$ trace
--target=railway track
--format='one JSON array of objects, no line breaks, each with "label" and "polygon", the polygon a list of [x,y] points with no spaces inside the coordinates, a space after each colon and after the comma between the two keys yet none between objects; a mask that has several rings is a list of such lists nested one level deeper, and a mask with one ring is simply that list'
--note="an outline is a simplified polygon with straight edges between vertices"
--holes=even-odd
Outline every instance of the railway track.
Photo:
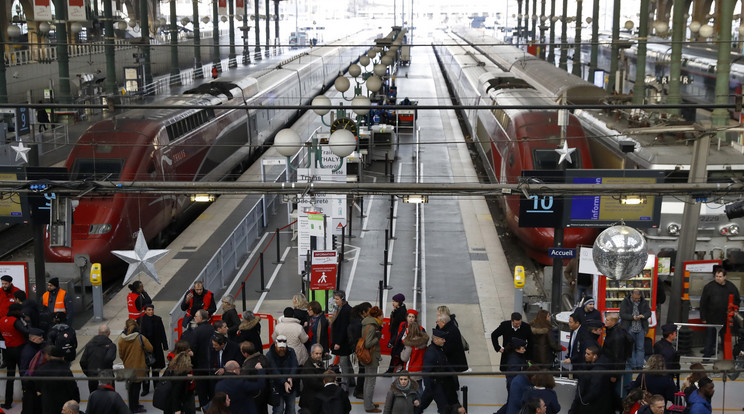
[{"label": "railway track", "polygon": [[16,254],[27,249],[32,249],[34,239],[31,225],[27,224],[2,224],[0,227],[0,261],[12,261]]}]

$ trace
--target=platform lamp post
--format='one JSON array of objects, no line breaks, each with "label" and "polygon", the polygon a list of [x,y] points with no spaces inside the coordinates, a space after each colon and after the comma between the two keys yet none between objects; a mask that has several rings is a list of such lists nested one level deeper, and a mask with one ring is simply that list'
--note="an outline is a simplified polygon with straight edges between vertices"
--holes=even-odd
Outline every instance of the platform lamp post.
[{"label": "platform lamp post", "polygon": [[251,54],[249,46],[249,32],[251,27],[248,24],[248,20],[247,9],[246,5],[245,0],[236,0],[239,1],[243,1],[243,15],[237,15],[238,20],[242,22],[242,24],[239,28],[242,33],[243,46],[242,59],[242,65],[251,65]]},{"label": "platform lamp post", "polygon": [[169,82],[170,86],[177,86],[181,84],[178,51],[178,32],[176,8],[176,0],[169,0],[169,17],[170,23],[168,26],[168,30],[170,39],[170,57],[171,65]]},{"label": "platform lamp post", "polygon": [[582,77],[581,59],[581,41],[582,19],[582,0],[576,0],[576,15],[575,20],[576,26],[574,42],[575,47],[574,52],[572,67],[572,74],[579,77]]},{"label": "platform lamp post", "polygon": [[233,0],[228,0],[228,9],[229,17],[222,16],[227,20],[229,20],[229,45],[228,64],[228,68],[236,68],[237,66],[236,56],[235,35],[235,18],[238,16],[235,16],[235,6]]},{"label": "platform lamp post", "polygon": [[561,22],[561,43],[560,50],[559,67],[564,70],[567,70],[567,50],[568,46],[567,41],[567,32],[568,16],[567,14],[568,0],[563,0],[563,6]]},{"label": "platform lamp post", "polygon": [[262,59],[260,40],[260,27],[259,0],[254,0],[254,14],[252,18],[255,23],[255,43],[254,58],[257,62]]}]

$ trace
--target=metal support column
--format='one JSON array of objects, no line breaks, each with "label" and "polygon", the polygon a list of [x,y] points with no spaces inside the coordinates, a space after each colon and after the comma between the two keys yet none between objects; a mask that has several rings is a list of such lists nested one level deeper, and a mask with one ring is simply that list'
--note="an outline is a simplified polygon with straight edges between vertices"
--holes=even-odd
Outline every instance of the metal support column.
[{"label": "metal support column", "polygon": [[170,86],[177,86],[181,84],[180,75],[180,68],[178,54],[178,25],[175,1],[170,1],[169,4],[170,25],[169,29],[170,39],[170,59],[171,61],[170,78],[169,82]]},{"label": "metal support column", "polygon": [[[682,43],[684,40],[686,18],[685,17],[685,1],[675,1],[673,5],[672,40],[670,62],[670,75],[668,91],[667,103],[672,104],[677,104],[681,103],[680,84],[681,69]],[[681,114],[680,108],[670,108],[668,111],[675,114]]]},{"label": "metal support column", "polygon": [[576,28],[574,42],[575,47],[574,54],[572,62],[572,74],[581,78],[583,78],[582,74],[581,59],[581,37],[582,15],[582,8],[583,0],[576,0]]},{"label": "metal support column", "polygon": [[218,1],[214,0],[216,1],[212,1],[213,9],[212,23],[213,29],[213,40],[212,38],[213,45],[212,60],[213,68],[217,68],[218,73],[222,72],[220,52],[220,45],[219,20]]},{"label": "metal support column", "polygon": [[200,25],[198,6],[198,0],[193,0],[192,3],[193,19],[194,49],[194,58],[195,66],[194,75],[196,79],[203,79],[204,75],[203,74],[201,56],[201,40],[199,24]]},{"label": "metal support column", "polygon": [[[612,32],[612,37],[611,54],[609,80],[606,89],[607,93],[613,93],[618,88],[615,86],[621,82],[617,78],[619,53],[620,49],[618,44],[619,38],[621,6],[621,0],[614,0],[613,5]],[[622,93],[621,89],[618,93]]]},{"label": "metal support column", "polygon": [[69,68],[69,58],[67,45],[68,41],[67,28],[67,0],[54,0],[56,18],[58,19],[55,24],[56,28],[56,43],[58,67],[59,88],[58,93],[55,94],[59,103],[71,103],[70,77]]},{"label": "metal support column", "polygon": [[539,44],[539,57],[544,60],[546,55],[546,48],[547,48],[545,35],[545,31],[547,27],[545,24],[547,20],[544,20],[545,16],[546,8],[546,0],[541,0],[541,12],[539,18],[540,24],[539,28],[540,32]]},{"label": "metal support column", "polygon": [[143,62],[144,89],[146,95],[154,94],[154,89],[152,71],[150,53],[150,36],[149,13],[149,0],[140,0],[140,33],[141,37]]},{"label": "metal support column", "polygon": [[547,60],[553,65],[555,65],[555,18],[556,0],[550,0],[551,7],[550,20],[550,28],[549,39],[550,49]]},{"label": "metal support column", "polygon": [[645,100],[645,73],[647,46],[649,10],[649,0],[641,0],[639,23],[639,30],[637,50],[636,75],[633,91],[632,104],[642,104]]},{"label": "metal support column", "polygon": [[588,79],[589,83],[594,83],[595,73],[598,68],[598,46],[599,40],[598,36],[599,26],[599,14],[600,0],[593,0],[592,23],[592,33],[590,61]]},{"label": "metal support column", "polygon": [[274,0],[274,11],[275,21],[274,19],[275,25],[274,29],[275,31],[275,42],[274,46],[275,50],[275,54],[281,54],[281,50],[279,47],[280,43],[279,16],[279,0]]},{"label": "metal support column", "polygon": [[115,40],[113,16],[113,9],[112,2],[108,1],[103,2],[104,12],[104,51],[106,63],[106,76],[104,82],[104,89],[107,94],[113,96],[118,95],[116,77],[115,48]]},{"label": "metal support column", "polygon": [[265,0],[265,12],[266,16],[265,37],[265,56],[268,57],[270,56],[270,22],[271,18],[270,13],[270,0]]},{"label": "metal support column", "polygon": [[229,15],[228,19],[229,23],[229,45],[228,64],[228,68],[236,68],[237,66],[236,56],[235,35],[235,9],[234,0],[228,0],[229,8]]},{"label": "metal support column", "polygon": [[[0,103],[7,103],[8,101],[7,83],[6,78],[6,73],[5,58],[0,61]],[[0,30],[0,45],[2,45],[0,48],[4,56],[5,46],[5,30]],[[0,17],[6,13],[4,7],[0,13]],[[6,19],[2,21],[7,21]]]},{"label": "metal support column", "polygon": [[[729,88],[731,64],[731,41],[732,19],[725,17],[733,15],[734,6],[735,0],[720,0],[716,2],[717,8],[716,13],[719,30],[717,34],[718,38],[718,55],[717,70],[715,92],[715,105],[726,105],[729,101]],[[713,110],[711,117],[713,127],[725,127],[728,123],[729,117],[729,113],[727,109],[719,107]],[[725,131],[721,130],[717,134],[718,143],[726,140],[726,135]]]},{"label": "metal support column", "polygon": [[559,67],[564,70],[567,70],[567,49],[568,45],[567,40],[567,21],[568,17],[567,14],[568,0],[563,0],[563,5],[561,25],[561,39],[560,50]]},{"label": "metal support column", "polygon": [[[254,11],[255,33],[255,51],[254,58],[258,61],[262,59],[260,40],[260,21],[259,4],[259,0],[254,0]],[[266,0],[264,1],[270,1]]]}]

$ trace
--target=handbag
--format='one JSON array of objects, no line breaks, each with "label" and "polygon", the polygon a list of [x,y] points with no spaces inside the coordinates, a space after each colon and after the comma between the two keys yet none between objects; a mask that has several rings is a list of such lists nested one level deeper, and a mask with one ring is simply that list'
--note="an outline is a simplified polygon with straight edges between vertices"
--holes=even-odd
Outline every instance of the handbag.
[{"label": "handbag", "polygon": [[139,340],[144,354],[145,364],[146,362],[147,367],[151,367],[156,364],[156,360],[155,357],[152,352],[147,352],[145,349],[141,333],[138,337]]},{"label": "handbag", "polygon": [[361,338],[357,342],[356,346],[355,353],[359,362],[364,365],[368,365],[372,363],[372,357],[371,353],[369,349],[365,347],[365,335],[363,334]]},{"label": "handbag", "polygon": [[166,411],[169,407],[169,401],[172,390],[173,385],[172,381],[166,380],[161,380],[156,383],[156,385],[153,396],[153,406],[161,410]]},{"label": "handbag", "polygon": [[643,400],[647,402],[648,403],[653,395],[647,390],[646,381],[645,383],[646,375],[647,374],[642,374],[641,384],[640,389],[642,390],[643,394]]}]

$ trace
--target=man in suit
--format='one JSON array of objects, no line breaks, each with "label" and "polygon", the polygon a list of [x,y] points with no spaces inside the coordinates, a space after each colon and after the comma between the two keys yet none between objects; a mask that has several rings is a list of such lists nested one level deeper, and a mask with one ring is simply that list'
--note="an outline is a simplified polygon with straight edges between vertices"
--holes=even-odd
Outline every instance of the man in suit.
[{"label": "man in suit", "polygon": [[[500,370],[505,372],[507,362],[509,355],[512,351],[506,348],[511,342],[511,338],[515,337],[527,341],[525,356],[527,360],[531,360],[531,346],[533,342],[532,331],[530,325],[526,322],[522,322],[522,315],[517,312],[513,312],[509,321],[503,321],[491,334],[491,339],[494,349],[501,354]],[[498,337],[502,337],[503,346],[499,345]]]},{"label": "man in suit", "polygon": [[[193,353],[192,364],[195,375],[209,375],[209,354],[211,347],[211,339],[214,333],[214,329],[209,322],[209,315],[207,311],[203,309],[199,309],[195,314],[194,319],[196,323],[196,328],[184,332],[182,338],[188,342]],[[205,380],[195,380],[196,393],[199,397],[199,401],[204,413],[211,398],[209,381]]]},{"label": "man in suit", "polygon": [[323,378],[323,386],[322,390],[316,394],[316,402],[310,411],[311,414],[347,414],[351,412],[351,405],[347,393],[340,387],[336,384],[336,373],[331,369],[324,371]]},{"label": "man in suit", "polygon": [[570,370],[575,366],[577,368],[583,364],[584,359],[584,355],[582,352],[582,344],[584,335],[584,331],[578,318],[576,315],[572,314],[569,318],[569,322],[568,324],[571,331],[568,348],[567,347],[566,357],[562,362],[565,367]]}]

